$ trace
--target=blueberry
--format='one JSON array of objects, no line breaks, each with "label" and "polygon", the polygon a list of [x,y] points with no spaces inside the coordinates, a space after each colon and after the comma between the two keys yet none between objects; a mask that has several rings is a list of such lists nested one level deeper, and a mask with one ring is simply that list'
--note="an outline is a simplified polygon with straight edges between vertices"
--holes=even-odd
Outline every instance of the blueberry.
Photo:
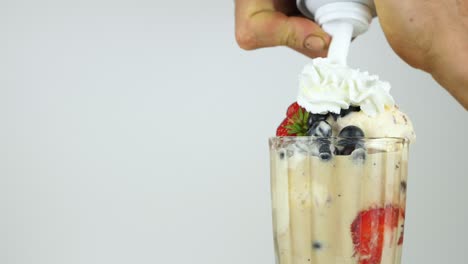
[{"label": "blueberry", "polygon": [[324,121],[319,121],[317,122],[316,122],[311,126],[307,132],[308,137],[309,136],[324,137],[330,137],[332,134],[332,130],[331,126],[328,122]]},{"label": "blueberry", "polygon": [[284,151],[280,151],[279,153],[279,157],[281,160],[284,159],[285,155],[285,152]]},{"label": "blueberry", "polygon": [[402,192],[406,192],[407,188],[407,182],[405,181],[401,181],[400,186],[400,188]]},{"label": "blueberry", "polygon": [[316,115],[312,114],[309,114],[309,117],[307,123],[307,127],[310,128],[313,124],[314,122],[315,124],[315,120],[314,116]]},{"label": "blueberry", "polygon": [[318,241],[313,241],[312,246],[313,249],[318,250],[322,249],[323,246],[322,243],[321,243]]},{"label": "blueberry", "polygon": [[356,148],[351,154],[351,158],[352,158],[354,162],[361,163],[361,164],[365,161],[366,157],[366,150],[363,148]]},{"label": "blueberry", "polygon": [[341,114],[331,113],[329,114],[333,117],[334,121],[338,121],[337,120],[340,115]]},{"label": "blueberry", "polygon": [[319,154],[319,158],[324,161],[329,161],[331,158],[332,157],[331,152],[322,152]]},{"label": "blueberry", "polygon": [[348,108],[352,110],[350,111],[357,112],[361,111],[361,110],[360,106],[351,106]]},{"label": "blueberry", "polygon": [[319,121],[325,121],[327,119],[327,115],[315,114],[310,113],[309,116],[307,125],[309,128],[315,123]]},{"label": "blueberry", "polygon": [[336,148],[336,155],[350,155],[357,149],[364,149],[364,142],[360,139],[364,137],[364,133],[359,127],[355,126],[347,126],[340,131],[339,136],[340,138],[337,143]]},{"label": "blueberry", "polygon": [[349,155],[354,151],[355,147],[354,145],[345,143],[341,140],[340,140],[337,145],[336,149],[335,150],[335,154],[338,155]]},{"label": "blueberry", "polygon": [[332,130],[331,125],[327,122],[323,120],[316,122],[312,125],[307,133],[308,137],[309,136],[321,137],[318,139],[316,139],[315,145],[317,146],[318,152],[318,156],[319,156],[321,160],[326,161],[330,160],[332,158],[331,145],[329,140],[324,138],[330,137],[332,134]]},{"label": "blueberry", "polygon": [[326,142],[321,142],[319,148],[319,156],[321,160],[326,161],[330,160],[332,157],[332,155],[330,147],[330,142],[328,141]]},{"label": "blueberry", "polygon": [[361,138],[365,136],[364,133],[359,127],[355,126],[347,126],[340,131],[339,136],[339,137],[344,138]]},{"label": "blueberry", "polygon": [[365,149],[364,143],[362,140],[356,139],[340,139],[337,143],[336,145],[335,152],[336,155],[346,155],[344,156],[351,155],[355,150],[360,149]]},{"label": "blueberry", "polygon": [[360,107],[361,106],[351,106],[347,109],[342,109],[340,115],[341,117],[345,117],[347,115],[352,112],[359,112],[361,110]]}]

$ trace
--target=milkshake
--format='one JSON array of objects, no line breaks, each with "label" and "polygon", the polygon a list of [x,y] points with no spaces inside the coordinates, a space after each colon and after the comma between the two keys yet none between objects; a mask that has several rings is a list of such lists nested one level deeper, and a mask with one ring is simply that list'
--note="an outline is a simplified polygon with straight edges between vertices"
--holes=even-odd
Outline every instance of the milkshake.
[{"label": "milkshake", "polygon": [[367,150],[356,155],[337,156],[325,161],[307,149],[321,139],[297,137],[299,138],[275,138],[270,140],[271,152],[271,179],[274,235],[276,258],[278,264],[304,264],[308,263],[325,264],[398,264],[401,258],[405,210],[407,169],[407,160],[408,140],[393,138],[381,139],[365,139],[363,145]]},{"label": "milkshake", "polygon": [[270,139],[271,178],[274,242],[277,264],[400,264],[403,244],[409,143],[415,141],[413,126],[408,116],[399,110],[389,92],[391,86],[377,77],[324,59],[315,59],[311,64],[307,65],[301,75],[298,99],[287,110],[286,117],[277,130],[277,137]]}]

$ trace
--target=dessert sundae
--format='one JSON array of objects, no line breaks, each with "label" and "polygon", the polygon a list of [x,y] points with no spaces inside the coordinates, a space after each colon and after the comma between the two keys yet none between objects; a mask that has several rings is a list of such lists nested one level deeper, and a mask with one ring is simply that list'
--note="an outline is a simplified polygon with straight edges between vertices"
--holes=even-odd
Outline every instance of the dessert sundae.
[{"label": "dessert sundae", "polygon": [[271,179],[274,235],[276,258],[278,264],[400,264],[404,230],[407,181],[408,149],[409,143],[416,141],[411,120],[396,105],[390,93],[390,83],[381,81],[378,77],[323,58],[317,58],[305,67],[299,78],[299,90],[297,101],[288,106],[284,119],[276,130],[276,137],[270,139]]}]

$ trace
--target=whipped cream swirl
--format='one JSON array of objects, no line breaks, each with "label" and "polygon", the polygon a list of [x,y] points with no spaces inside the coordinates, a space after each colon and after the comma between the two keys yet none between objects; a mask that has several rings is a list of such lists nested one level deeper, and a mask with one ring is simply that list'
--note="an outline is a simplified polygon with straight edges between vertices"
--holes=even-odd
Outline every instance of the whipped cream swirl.
[{"label": "whipped cream swirl", "polygon": [[362,72],[356,69],[352,69],[347,66],[333,63],[327,59],[321,58],[316,58],[309,64],[305,66],[300,76],[299,84],[300,86],[297,102],[308,111],[317,114],[324,114],[329,112],[340,113],[341,109],[348,109],[351,105],[356,106],[360,106],[361,110],[369,116],[373,117],[384,111],[386,107],[394,107],[394,100],[389,92],[391,87],[389,83],[379,80],[379,76],[371,75],[367,72]]}]

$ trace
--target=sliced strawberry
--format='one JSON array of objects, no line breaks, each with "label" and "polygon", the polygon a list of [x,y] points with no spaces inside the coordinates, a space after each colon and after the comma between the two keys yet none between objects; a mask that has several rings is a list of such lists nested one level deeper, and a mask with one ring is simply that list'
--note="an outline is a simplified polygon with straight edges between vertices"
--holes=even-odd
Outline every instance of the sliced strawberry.
[{"label": "sliced strawberry", "polygon": [[299,106],[297,102],[292,103],[289,107],[288,106],[287,112],[286,114],[288,118],[290,118],[298,112],[301,107]]},{"label": "sliced strawberry", "polygon": [[355,250],[355,254],[358,258],[360,264],[380,264],[381,260],[384,240],[384,233],[386,229],[392,231],[398,226],[400,210],[398,207],[390,206],[383,208],[374,208],[360,212],[351,225],[351,230],[352,238]]}]

